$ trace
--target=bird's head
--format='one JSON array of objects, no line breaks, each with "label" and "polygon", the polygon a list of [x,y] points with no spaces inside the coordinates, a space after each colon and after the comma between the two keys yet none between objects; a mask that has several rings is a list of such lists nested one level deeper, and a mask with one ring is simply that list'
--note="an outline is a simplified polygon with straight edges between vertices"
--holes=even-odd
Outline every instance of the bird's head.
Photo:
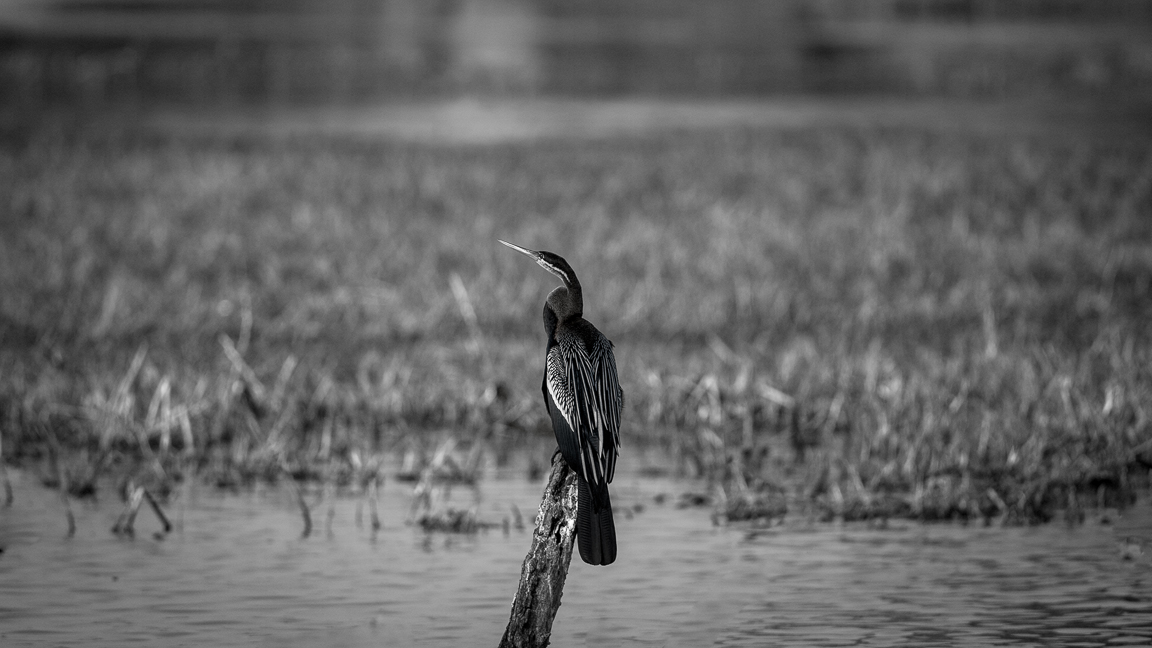
[{"label": "bird's head", "polygon": [[582,289],[574,271],[568,263],[560,256],[552,252],[531,250],[500,240],[501,243],[532,258],[543,268],[561,280],[564,285],[556,288],[549,295],[546,301],[546,311],[551,308],[553,316],[563,321],[569,318],[582,316],[583,309]]},{"label": "bird's head", "polygon": [[534,259],[537,264],[558,278],[569,288],[579,287],[579,282],[573,270],[566,260],[554,253],[546,251],[534,251],[500,240],[499,242]]}]

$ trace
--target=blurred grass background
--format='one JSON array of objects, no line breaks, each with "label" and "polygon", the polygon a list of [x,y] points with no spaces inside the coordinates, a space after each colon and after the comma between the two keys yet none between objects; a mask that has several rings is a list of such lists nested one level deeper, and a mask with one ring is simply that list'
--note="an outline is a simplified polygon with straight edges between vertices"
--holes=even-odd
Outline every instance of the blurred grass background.
[{"label": "blurred grass background", "polygon": [[767,132],[736,129],[594,141],[561,140],[465,148],[325,139],[260,142],[45,135],[5,146],[2,165],[14,182],[4,189],[2,393],[7,458],[41,457],[51,427],[63,444],[96,456],[113,449],[127,456],[188,452],[224,480],[275,474],[287,458],[296,466],[377,454],[448,434],[505,448],[550,438],[538,391],[542,341],[538,310],[553,280],[492,244],[498,236],[561,252],[574,262],[590,295],[588,314],[616,341],[628,404],[626,450],[649,443],[669,449],[691,475],[730,471],[729,446],[766,460],[757,477],[777,480],[815,448],[819,472],[850,462],[864,487],[910,489],[936,479],[970,480],[975,472],[1041,488],[1118,487],[1148,467],[1152,166],[1148,148],[852,129]]},{"label": "blurred grass background", "polygon": [[[1140,115],[1145,41],[1128,37],[1148,26],[1148,3],[813,2],[784,17],[776,3],[751,3],[782,37],[757,49],[736,38],[702,49],[742,15],[685,13],[688,3],[579,4],[592,17],[564,14],[561,5],[500,2],[470,18],[462,2],[440,27],[484,52],[485,25],[531,5],[548,35],[531,65],[509,54],[445,54],[449,76],[433,74],[419,56],[380,78],[350,53],[351,68],[297,65],[304,51],[277,39],[225,66],[221,35],[315,27],[305,4],[279,21],[208,20],[233,5],[137,3],[137,14],[180,8],[203,21],[206,46],[123,33],[136,24],[119,14],[92,38],[115,47],[89,49],[67,21],[16,22],[5,38],[6,118],[0,135],[0,423],[5,461],[28,464],[72,494],[89,494],[102,474],[167,486],[194,473],[224,486],[290,475],[349,484],[406,454],[417,469],[448,440],[468,450],[459,472],[475,475],[482,460],[504,465],[528,447],[544,462],[553,443],[538,391],[544,346],[539,310],[554,279],[495,243],[498,237],[564,255],[588,290],[587,315],[615,342],[627,400],[623,452],[643,468],[705,477],[729,517],[758,517],[797,505],[848,518],[887,515],[1035,520],[1128,501],[1152,468],[1152,345],[1152,155],[1145,128],[1103,139],[1060,128],[1021,133],[859,123],[640,130],[610,137],[542,137],[475,145],[369,137],[156,131],[132,122],[158,105],[244,106],[490,95],[521,97],[544,93],[719,96],[828,91],[1084,100],[1085,88]],[[941,39],[923,36],[944,22],[954,45],[982,33],[986,58],[957,54],[958,78],[930,66],[919,82],[893,61]],[[991,34],[1028,32],[1042,7],[1057,8],[1055,25],[1075,35],[1072,60]],[[1104,76],[1087,74],[1041,61],[1112,60]],[[669,42],[693,55],[688,81],[677,76]],[[59,4],[56,13],[95,11],[96,3]],[[372,82],[344,95],[323,84]],[[1018,71],[1001,45],[1032,59]],[[363,10],[398,11],[403,3],[364,3]],[[916,23],[905,41],[891,39],[908,20]],[[629,50],[611,44],[634,31]]]},{"label": "blurred grass background", "polygon": [[332,104],[478,94],[718,96],[806,93],[882,92],[967,98],[1104,93],[1121,98],[1148,97],[1152,84],[1152,6],[1145,0],[729,0],[701,3],[684,0],[328,0],[4,0],[0,5],[0,81],[7,90],[5,103],[30,109],[49,101],[96,107],[110,103],[163,101],[208,105],[307,103]]}]

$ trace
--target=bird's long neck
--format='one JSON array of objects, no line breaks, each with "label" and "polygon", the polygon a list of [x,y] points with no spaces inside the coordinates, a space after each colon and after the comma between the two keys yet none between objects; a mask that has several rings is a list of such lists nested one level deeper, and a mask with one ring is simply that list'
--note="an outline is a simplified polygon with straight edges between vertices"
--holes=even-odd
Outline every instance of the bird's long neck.
[{"label": "bird's long neck", "polygon": [[560,323],[570,319],[581,317],[583,313],[582,291],[578,280],[573,278],[571,282],[565,282],[565,285],[556,288],[548,295],[547,304],[555,314]]}]

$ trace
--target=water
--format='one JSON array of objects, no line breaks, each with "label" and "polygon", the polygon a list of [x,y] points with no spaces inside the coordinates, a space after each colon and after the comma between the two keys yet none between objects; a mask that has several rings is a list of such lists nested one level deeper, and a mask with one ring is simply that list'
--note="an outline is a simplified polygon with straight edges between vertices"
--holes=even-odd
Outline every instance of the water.
[{"label": "water", "polygon": [[[1149,645],[1152,641],[1152,508],[1146,500],[1108,525],[1093,517],[1079,527],[989,528],[895,522],[885,529],[792,521],[769,529],[713,526],[707,509],[676,509],[674,496],[694,485],[664,480],[618,477],[614,490],[621,552],[619,563],[604,569],[573,562],[553,634],[553,646],[700,646]],[[152,536],[160,526],[145,508],[139,514],[136,539],[118,539],[109,532],[120,510],[118,501],[76,506],[77,535],[66,540],[64,511],[56,494],[41,489],[27,473],[15,473],[15,504],[0,514],[0,645],[410,646],[496,645],[504,628],[530,533],[498,526],[473,537],[425,533],[403,522],[411,500],[406,485],[388,482],[379,503],[383,528],[374,534],[362,499],[338,499],[315,507],[312,537],[301,538],[302,522],[291,492],[267,489],[237,495],[190,487],[168,508],[178,528],[163,541]],[[494,522],[513,521],[512,504],[531,517],[540,495],[541,484],[498,478],[481,486],[480,517]],[[458,489],[452,503],[467,507],[473,496]],[[669,494],[668,503],[655,503],[657,493]]]}]

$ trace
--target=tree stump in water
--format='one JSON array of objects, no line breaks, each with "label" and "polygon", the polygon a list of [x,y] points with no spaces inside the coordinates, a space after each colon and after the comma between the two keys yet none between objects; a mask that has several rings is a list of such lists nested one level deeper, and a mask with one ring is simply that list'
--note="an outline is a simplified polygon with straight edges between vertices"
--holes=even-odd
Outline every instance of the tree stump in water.
[{"label": "tree stump in water", "polygon": [[558,454],[553,463],[536,521],[531,548],[523,563],[521,578],[513,603],[509,622],[500,644],[500,648],[535,648],[548,646],[553,621],[561,602],[562,592],[571,560],[576,532],[577,476]]}]

